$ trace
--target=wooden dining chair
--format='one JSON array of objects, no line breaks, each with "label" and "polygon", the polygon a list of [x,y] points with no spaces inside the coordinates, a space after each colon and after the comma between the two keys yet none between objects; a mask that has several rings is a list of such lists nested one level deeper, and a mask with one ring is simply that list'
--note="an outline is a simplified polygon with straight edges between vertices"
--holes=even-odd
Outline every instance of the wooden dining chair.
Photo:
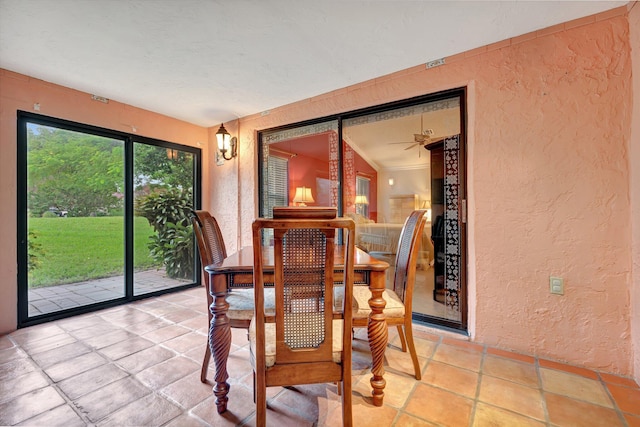
[{"label": "wooden dining chair", "polygon": [[[198,246],[202,268],[208,265],[218,265],[222,263],[227,255],[225,246],[221,231],[216,220],[208,211],[200,210],[191,212],[191,218]],[[254,300],[253,289],[237,289],[229,290],[226,296],[226,302],[230,305],[226,314],[229,319],[229,323],[232,328],[242,328],[248,330],[254,310]],[[210,286],[210,276],[205,270],[204,275],[204,281],[207,299],[207,308],[209,325],[211,325],[212,315],[210,308],[213,302],[213,298]],[[206,383],[206,376],[211,355],[211,349],[208,341],[201,370],[201,382]],[[273,298],[273,292],[267,292],[267,305],[273,312],[275,305]]]},{"label": "wooden dining chair", "polygon": [[[266,387],[292,385],[336,382],[342,399],[343,425],[352,426],[351,378],[352,326],[352,291],[353,287],[355,223],[349,218],[318,219],[286,218],[282,219],[259,219],[253,222],[254,276],[255,284],[255,315],[250,326],[250,339],[251,361],[254,372],[254,387],[256,403],[256,425],[266,426]],[[264,230],[273,235],[274,249],[274,263],[273,272],[265,270],[263,263]],[[264,307],[264,287],[271,279],[274,283],[276,305],[275,316],[269,314]],[[336,277],[334,271],[334,252],[343,249],[337,242],[341,235],[344,245],[344,275]],[[344,282],[345,297],[340,302],[334,301],[334,282]],[[338,230],[344,230],[342,236]]]},{"label": "wooden dining chair", "polygon": [[[408,347],[412,359],[416,379],[421,380],[421,373],[414,342],[412,326],[412,303],[416,272],[416,267],[422,234],[426,221],[426,210],[414,210],[405,221],[400,236],[395,261],[395,268],[392,289],[387,288],[383,293],[383,298],[387,302],[383,311],[388,326],[396,326],[401,340],[402,351],[406,352]],[[367,327],[370,310],[369,300],[373,296],[367,286],[355,286],[353,292],[354,304],[353,323],[354,327]]]}]

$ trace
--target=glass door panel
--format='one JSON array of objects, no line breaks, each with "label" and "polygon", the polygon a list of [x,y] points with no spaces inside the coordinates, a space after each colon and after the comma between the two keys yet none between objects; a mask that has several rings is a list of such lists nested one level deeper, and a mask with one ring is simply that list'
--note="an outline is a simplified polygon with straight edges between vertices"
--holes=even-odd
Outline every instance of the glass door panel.
[{"label": "glass door panel", "polygon": [[193,185],[195,177],[194,154],[177,148],[167,148],[135,142],[134,147],[134,279],[133,294],[140,295],[181,286],[197,281],[194,259],[194,239],[189,214],[190,210],[195,206]]},{"label": "glass door panel", "polygon": [[[427,221],[418,259],[413,305],[415,318],[431,322],[447,324],[460,327],[463,319],[460,298],[465,294],[461,272],[463,262],[462,229],[459,225],[463,183],[464,158],[458,154],[463,146],[460,142],[461,122],[460,95],[447,98],[379,111],[343,120],[343,138],[345,142],[344,183],[344,212],[354,213],[357,225],[357,244],[373,256],[388,262],[392,266],[387,277],[387,285],[391,286],[397,244],[405,220],[414,209],[427,209]],[[362,177],[369,179],[370,185],[367,210],[361,205]],[[438,233],[446,230],[445,236],[433,235],[435,228]],[[446,145],[447,149],[438,151],[432,148]]]},{"label": "glass door panel", "polygon": [[339,158],[338,129],[337,120],[283,130],[266,131],[261,134],[260,171],[261,192],[260,209],[260,217],[272,217],[273,206],[329,206],[338,207],[339,191]]},{"label": "glass door panel", "polygon": [[35,123],[26,123],[26,184],[28,265],[27,284],[28,317],[34,317],[125,297],[124,264],[124,141]]}]

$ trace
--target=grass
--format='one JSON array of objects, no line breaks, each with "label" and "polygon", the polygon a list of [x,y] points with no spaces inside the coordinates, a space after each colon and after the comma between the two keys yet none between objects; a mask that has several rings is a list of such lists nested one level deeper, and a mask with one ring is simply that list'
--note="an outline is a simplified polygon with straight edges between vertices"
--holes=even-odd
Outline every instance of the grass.
[{"label": "grass", "polygon": [[[124,274],[124,217],[81,217],[55,218],[29,218],[29,230],[36,233],[35,242],[40,245],[42,252],[38,257],[39,265],[29,273],[29,287],[50,286]],[[144,217],[134,217],[134,260],[136,270],[160,266],[149,255],[148,243],[149,237],[155,233]]]}]

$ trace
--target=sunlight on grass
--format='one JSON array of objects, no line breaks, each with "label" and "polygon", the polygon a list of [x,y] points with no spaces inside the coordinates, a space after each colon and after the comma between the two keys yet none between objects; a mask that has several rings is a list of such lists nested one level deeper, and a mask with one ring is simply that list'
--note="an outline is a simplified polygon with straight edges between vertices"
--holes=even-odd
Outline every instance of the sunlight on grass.
[{"label": "sunlight on grass", "polygon": [[[50,286],[124,274],[124,217],[85,217],[55,218],[29,218],[29,229],[36,233],[36,241],[41,247],[44,254],[39,257],[40,265],[29,274],[29,287]],[[154,233],[146,218],[134,217],[134,257],[136,270],[154,267],[162,267],[149,256],[148,241]]]}]

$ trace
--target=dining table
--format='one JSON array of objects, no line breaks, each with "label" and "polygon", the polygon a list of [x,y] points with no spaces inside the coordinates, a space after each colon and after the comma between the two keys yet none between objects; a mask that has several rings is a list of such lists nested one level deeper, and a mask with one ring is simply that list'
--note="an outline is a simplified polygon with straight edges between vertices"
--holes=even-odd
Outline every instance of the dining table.
[{"label": "dining table", "polygon": [[[220,264],[204,266],[210,277],[210,287],[209,291],[213,299],[210,309],[212,316],[209,332],[209,340],[215,368],[213,392],[216,397],[216,403],[218,414],[226,411],[229,390],[227,366],[227,361],[231,346],[231,331],[229,319],[226,315],[229,306],[225,299],[227,294],[235,289],[245,289],[253,287],[253,247],[247,246],[230,255]],[[388,330],[383,310],[386,304],[382,295],[386,285],[386,271],[389,267],[388,263],[373,257],[356,246],[354,264],[354,286],[368,286],[372,294],[369,303],[371,309],[367,326],[368,340],[372,357],[372,376],[370,380],[372,391],[372,401],[375,406],[382,406],[385,384],[383,362],[388,340]],[[335,282],[339,287],[344,273],[344,246],[338,246],[335,252],[334,264]],[[274,261],[273,247],[266,247],[263,252],[263,261],[266,283],[272,282]]]}]

